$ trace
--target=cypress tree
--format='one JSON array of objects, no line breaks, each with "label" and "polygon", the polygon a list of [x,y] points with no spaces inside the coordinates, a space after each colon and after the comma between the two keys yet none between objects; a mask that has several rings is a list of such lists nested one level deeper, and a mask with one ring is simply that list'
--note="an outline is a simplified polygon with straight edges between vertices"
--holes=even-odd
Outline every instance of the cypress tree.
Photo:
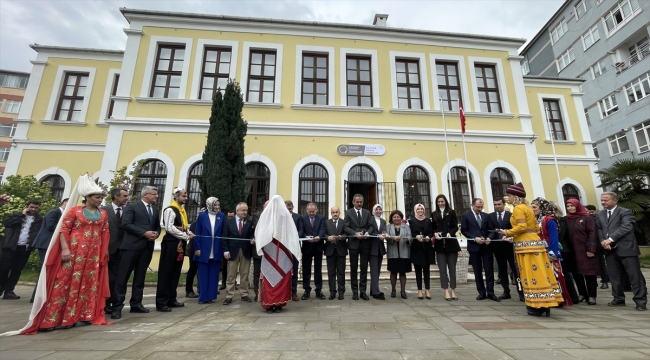
[{"label": "cypress tree", "polygon": [[247,124],[242,117],[242,110],[244,102],[240,87],[238,83],[230,79],[223,94],[220,89],[215,95],[212,106],[207,142],[203,156],[203,174],[202,189],[204,197],[213,196],[219,198],[221,206],[223,212],[235,209],[237,203],[245,200],[245,178],[244,143],[247,130]]}]

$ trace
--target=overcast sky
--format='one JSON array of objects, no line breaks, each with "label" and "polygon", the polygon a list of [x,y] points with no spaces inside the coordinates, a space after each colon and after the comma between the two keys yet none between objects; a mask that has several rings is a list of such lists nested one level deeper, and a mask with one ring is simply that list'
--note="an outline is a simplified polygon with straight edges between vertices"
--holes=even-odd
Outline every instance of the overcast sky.
[{"label": "overcast sky", "polygon": [[564,0],[402,0],[397,1],[363,0],[329,1],[283,0],[248,1],[244,0],[97,0],[0,0],[0,68],[23,71],[31,71],[30,60],[34,59],[36,54],[28,45],[34,43],[50,45],[114,49],[124,50],[126,37],[122,29],[129,25],[119,11],[120,7],[143,9],[299,20],[363,24],[371,25],[376,12],[389,14],[388,26],[392,27],[481,34],[531,39],[559,7]]}]

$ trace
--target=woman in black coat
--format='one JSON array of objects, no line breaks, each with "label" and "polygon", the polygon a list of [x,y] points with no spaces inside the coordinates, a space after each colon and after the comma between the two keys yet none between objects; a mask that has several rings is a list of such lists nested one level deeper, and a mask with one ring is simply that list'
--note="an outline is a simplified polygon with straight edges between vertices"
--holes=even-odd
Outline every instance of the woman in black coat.
[{"label": "woman in black coat", "polygon": [[434,262],[434,251],[432,243],[433,233],[433,227],[430,219],[425,217],[425,207],[421,204],[416,204],[414,208],[414,214],[409,220],[409,226],[411,230],[411,235],[414,239],[411,244],[411,262],[413,263],[416,275],[416,281],[418,289],[418,298],[423,300],[422,287],[422,279],[424,276],[425,294],[427,299],[431,300],[430,287],[430,266]]},{"label": "woman in black coat", "polygon": [[445,292],[444,296],[446,301],[458,300],[455,292],[456,284],[456,265],[458,258],[458,254],[461,250],[457,239],[449,237],[455,237],[458,230],[458,221],[454,210],[450,208],[447,198],[443,194],[436,196],[436,209],[431,215],[434,234],[436,239],[434,249],[436,253],[440,273],[441,285]]}]

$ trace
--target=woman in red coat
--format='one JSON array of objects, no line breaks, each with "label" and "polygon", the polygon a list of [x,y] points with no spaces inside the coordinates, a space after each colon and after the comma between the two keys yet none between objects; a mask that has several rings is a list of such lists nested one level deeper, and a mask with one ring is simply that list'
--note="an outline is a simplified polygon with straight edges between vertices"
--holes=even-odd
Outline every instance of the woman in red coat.
[{"label": "woman in red coat", "polygon": [[569,199],[566,203],[567,214],[566,218],[567,232],[567,237],[566,241],[570,242],[573,248],[576,264],[576,272],[574,275],[574,279],[578,288],[579,298],[579,302],[586,300],[589,305],[596,305],[597,289],[597,275],[599,274],[600,266],[599,259],[595,256],[597,249],[597,233],[595,224],[593,219],[583,205],[576,199]]}]

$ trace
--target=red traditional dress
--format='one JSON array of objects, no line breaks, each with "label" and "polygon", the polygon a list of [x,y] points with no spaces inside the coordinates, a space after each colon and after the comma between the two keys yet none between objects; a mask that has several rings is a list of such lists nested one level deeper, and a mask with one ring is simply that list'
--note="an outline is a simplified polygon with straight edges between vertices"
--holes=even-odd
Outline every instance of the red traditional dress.
[{"label": "red traditional dress", "polygon": [[292,297],[291,281],[293,266],[292,254],[282,243],[273,238],[272,242],[263,247],[263,253],[261,266],[260,289],[260,300],[261,306],[265,309],[276,307],[284,307]]},{"label": "red traditional dress", "polygon": [[61,255],[60,237],[55,237],[45,260],[46,272],[46,296],[45,301],[38,314],[27,328],[22,330],[21,334],[34,334],[40,329],[47,329],[59,326],[72,326],[79,322],[90,322],[94,325],[107,324],[104,313],[104,306],[106,301],[110,296],[107,267],[108,257],[108,249],[110,238],[107,214],[104,210],[98,208],[99,214],[94,220],[92,216],[84,216],[84,209],[81,205],[69,210],[62,221],[60,234],[64,236],[68,245],[71,256],[69,262],[62,262]]}]

